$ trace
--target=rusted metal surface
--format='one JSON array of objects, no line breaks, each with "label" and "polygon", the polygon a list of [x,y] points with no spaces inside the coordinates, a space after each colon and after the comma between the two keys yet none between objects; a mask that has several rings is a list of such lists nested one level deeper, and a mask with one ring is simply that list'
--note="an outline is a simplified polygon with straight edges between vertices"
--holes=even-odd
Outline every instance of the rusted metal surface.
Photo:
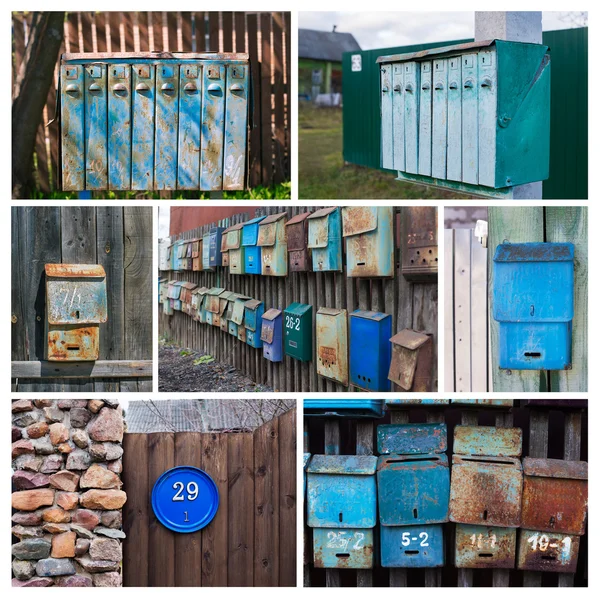
[{"label": "rusted metal surface", "polygon": [[74,61],[86,63],[95,63],[99,61],[110,63],[114,61],[118,62],[124,59],[145,59],[145,64],[159,64],[165,60],[180,61],[191,60],[220,61],[245,61],[249,60],[249,55],[245,53],[224,53],[212,52],[198,53],[153,51],[151,52],[107,52],[85,53],[63,53],[60,60],[65,64]]},{"label": "rusted metal surface", "polygon": [[323,377],[339,382],[344,386],[348,386],[348,334],[347,311],[343,309],[320,308],[317,313],[316,320],[317,373]]},{"label": "rusted metal surface", "polygon": [[262,249],[262,275],[281,276],[287,276],[288,255],[287,246],[287,232],[286,228],[287,214],[286,212],[271,215],[259,223],[259,230],[257,243]]},{"label": "rusted metal surface", "polygon": [[515,567],[516,555],[517,528],[510,528],[492,527],[473,525],[457,524],[455,530],[455,567],[460,568],[496,568],[511,569]]},{"label": "rusted metal surface", "polygon": [[312,250],[313,268],[314,271],[342,271],[341,224],[340,207],[329,207],[316,211],[307,217],[308,225],[308,238],[307,247]]},{"label": "rusted metal surface", "polygon": [[261,332],[260,338],[263,342],[263,354],[264,358],[273,362],[279,362],[283,360],[283,314],[281,310],[271,308],[263,314]]},{"label": "rusted metal surface", "polygon": [[402,275],[407,279],[414,281],[428,281],[437,279],[438,264],[437,211],[436,207],[403,207],[401,215],[402,231],[401,243],[402,247]]},{"label": "rusted metal surface", "polygon": [[99,353],[99,326],[91,324],[85,325],[53,325],[49,324],[47,327],[47,360],[52,361],[93,361],[98,359]]},{"label": "rusted metal surface", "polygon": [[524,477],[522,523],[524,527],[543,531],[577,535],[584,535],[586,526],[588,499],[588,466],[586,462],[549,459],[525,458],[523,462]]},{"label": "rusted metal surface", "polygon": [[478,426],[467,426],[457,425],[454,430],[454,444],[453,449],[455,454],[465,455],[511,457],[520,457],[522,452],[522,428],[513,428]]},{"label": "rusted metal surface", "polygon": [[567,573],[576,573],[577,563],[580,541],[579,536],[568,535],[525,529],[520,529],[519,536],[517,568],[521,570]]},{"label": "rusted metal surface", "polygon": [[106,79],[107,71],[106,65],[85,65],[85,151],[86,165],[85,190],[106,190],[108,186],[107,118],[107,83]]},{"label": "rusted metal surface", "polygon": [[398,407],[402,408],[403,406],[412,405],[449,405],[451,400],[435,399],[392,399],[390,400],[386,400],[386,404],[388,408],[393,409]]},{"label": "rusted metal surface", "polygon": [[62,127],[60,145],[62,152],[62,187],[64,191],[80,190],[85,188],[85,166],[84,103],[84,67],[79,65],[70,66],[61,65],[60,78],[61,93],[60,112]]},{"label": "rusted metal surface", "polygon": [[205,303],[207,310],[212,313],[219,313],[220,307],[220,302],[219,297],[225,290],[224,288],[214,287],[207,292]]},{"label": "rusted metal surface", "polygon": [[377,446],[379,454],[421,454],[442,453],[447,451],[447,426],[443,423],[427,423],[425,424],[393,425],[378,425],[377,430]]},{"label": "rusted metal surface", "polygon": [[286,223],[287,235],[287,244],[289,255],[289,270],[294,272],[312,271],[312,258],[311,251],[307,248],[308,238],[308,227],[307,218],[312,213],[306,212],[295,216]]},{"label": "rusted metal surface", "polygon": [[390,340],[392,344],[392,355],[388,377],[392,381],[405,391],[422,392],[431,391],[433,366],[433,338],[431,334],[406,329],[393,336]]},{"label": "rusted metal surface", "polygon": [[313,533],[313,556],[315,568],[370,569],[374,568],[374,546],[373,529],[334,529],[314,528]]},{"label": "rusted metal surface", "polygon": [[452,458],[452,474],[450,494],[450,520],[459,523],[503,527],[518,527],[521,523],[521,510],[523,475],[520,460],[506,457],[461,456],[454,454]]}]

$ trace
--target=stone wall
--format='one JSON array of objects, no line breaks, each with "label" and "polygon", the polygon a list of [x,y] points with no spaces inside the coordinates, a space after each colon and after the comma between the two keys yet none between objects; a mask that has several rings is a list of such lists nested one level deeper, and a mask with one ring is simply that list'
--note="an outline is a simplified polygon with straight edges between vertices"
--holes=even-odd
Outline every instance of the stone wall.
[{"label": "stone wall", "polygon": [[115,400],[14,400],[12,404],[12,482],[13,586],[42,587],[55,585],[66,587],[93,586],[121,586],[122,539],[126,536],[122,530],[122,508],[126,500],[126,493],[121,491],[122,447],[124,428],[122,411]]}]

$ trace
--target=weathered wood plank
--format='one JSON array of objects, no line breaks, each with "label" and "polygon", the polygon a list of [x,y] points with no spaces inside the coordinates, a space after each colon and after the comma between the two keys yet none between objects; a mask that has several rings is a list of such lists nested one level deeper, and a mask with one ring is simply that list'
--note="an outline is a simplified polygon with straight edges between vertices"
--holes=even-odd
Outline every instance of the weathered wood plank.
[{"label": "weathered wood plank", "polygon": [[471,384],[470,391],[477,392],[488,392],[488,278],[487,271],[488,251],[474,236],[471,229],[471,319],[470,344],[471,366]]},{"label": "weathered wood plank", "polygon": [[103,378],[152,377],[152,360],[146,360],[132,361],[128,360],[116,361],[65,362],[35,361],[12,361],[11,366],[11,378],[26,378],[30,379],[41,378]]}]

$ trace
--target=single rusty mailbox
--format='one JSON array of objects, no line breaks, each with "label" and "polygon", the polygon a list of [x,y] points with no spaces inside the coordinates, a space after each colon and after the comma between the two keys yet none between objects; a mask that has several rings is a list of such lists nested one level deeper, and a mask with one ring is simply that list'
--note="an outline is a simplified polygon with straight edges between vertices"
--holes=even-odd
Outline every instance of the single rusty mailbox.
[{"label": "single rusty mailbox", "polygon": [[312,256],[311,251],[308,247],[308,222],[307,220],[311,213],[307,212],[295,216],[286,223],[287,232],[289,261],[289,270],[292,272],[304,272],[312,270]]},{"label": "single rusty mailbox", "polygon": [[184,282],[181,287],[180,297],[181,303],[182,301],[181,311],[187,314],[191,314],[191,310],[192,294],[194,290],[198,287],[196,283],[190,282]]},{"label": "single rusty mailbox", "polygon": [[313,530],[313,560],[315,568],[368,569],[372,569],[375,563],[374,552],[373,529],[330,529],[318,528]]},{"label": "single rusty mailbox", "polygon": [[257,246],[258,239],[259,223],[265,219],[265,216],[260,216],[243,223],[242,232],[242,245],[244,248],[244,272],[247,274],[253,274],[260,275],[262,268],[262,250],[260,246]]},{"label": "single rusty mailbox", "polygon": [[220,247],[221,257],[221,266],[225,267],[229,267],[229,254],[227,246],[227,242],[226,235],[230,228],[228,228],[223,230],[221,237]]},{"label": "single rusty mailbox", "polygon": [[331,207],[318,210],[307,217],[308,225],[308,238],[307,247],[312,250],[312,261],[313,271],[342,271],[341,223],[340,211],[340,207]]},{"label": "single rusty mailbox", "polygon": [[240,223],[227,229],[223,234],[223,245],[228,255],[229,274],[235,274],[239,275],[245,273],[244,267],[245,259],[244,246],[242,246],[242,232],[243,224]]},{"label": "single rusty mailbox", "polygon": [[46,334],[47,344],[46,355],[48,361],[93,361],[99,358],[99,324],[107,322],[107,294],[105,269],[100,265],[80,264],[45,264],[46,286]]},{"label": "single rusty mailbox", "polygon": [[264,312],[264,305],[262,301],[251,299],[245,302],[245,316],[246,338],[246,343],[252,347],[257,348],[262,348],[262,342],[260,336],[262,325],[262,316]]},{"label": "single rusty mailbox", "polygon": [[342,207],[342,220],[343,236],[346,242],[347,277],[361,277],[365,278],[384,277],[393,277],[395,268],[394,251],[395,242],[393,233],[394,207]]},{"label": "single rusty mailbox", "polygon": [[259,223],[259,231],[257,244],[262,250],[262,275],[279,276],[287,276],[288,267],[287,236],[286,230],[287,212],[274,214],[267,217]]},{"label": "single rusty mailbox", "polygon": [[519,527],[521,523],[521,511],[523,476],[521,464],[517,457],[521,456],[522,446],[522,430],[518,428],[507,428],[464,426],[456,426],[454,432],[454,454],[452,458],[452,472],[450,494],[450,520],[457,523],[502,527]]},{"label": "single rusty mailbox", "polygon": [[185,260],[187,248],[187,243],[183,240],[178,240],[173,247],[173,270],[180,271],[185,269]]},{"label": "single rusty mailbox", "polygon": [[407,280],[420,282],[437,281],[438,263],[438,238],[437,234],[438,224],[436,207],[403,207],[401,214],[401,224],[402,274]]},{"label": "single rusty mailbox", "polygon": [[266,311],[262,317],[262,323],[260,339],[263,341],[263,354],[264,358],[272,362],[279,362],[283,361],[283,335],[282,328],[283,315],[281,310],[272,308]]},{"label": "single rusty mailbox", "polygon": [[499,365],[500,369],[531,370],[562,370],[571,368],[571,351],[572,323],[574,311],[574,245],[570,243],[502,243],[496,249],[494,259],[492,304],[494,318],[499,324]]},{"label": "single rusty mailbox", "polygon": [[517,568],[521,570],[570,573],[576,573],[580,540],[579,536],[524,529],[521,529],[519,533]]},{"label": "single rusty mailbox", "polygon": [[455,567],[460,568],[501,568],[510,569],[515,567],[516,553],[517,529],[513,528],[492,527],[476,525],[457,524],[455,530]]},{"label": "single rusty mailbox", "polygon": [[208,288],[203,286],[195,290],[192,295],[192,312],[196,311],[195,312],[194,319],[201,323],[206,323],[206,316],[205,297],[208,291]]},{"label": "single rusty mailbox", "polygon": [[87,53],[62,55],[60,73],[60,100],[62,188],[66,191],[95,190],[242,190],[245,186],[249,67],[248,54],[147,52],[143,53]]},{"label": "single rusty mailbox", "polygon": [[523,493],[522,526],[528,529],[576,535],[584,535],[586,526],[588,499],[588,466],[586,462],[551,459],[543,459],[526,457],[523,461],[524,482]]},{"label": "single rusty mailbox", "polygon": [[332,398],[327,400],[319,399],[304,399],[304,416],[346,417],[351,418],[380,418],[384,416],[385,408],[383,400],[358,399],[336,399]]},{"label": "single rusty mailbox", "polygon": [[301,361],[307,362],[312,360],[312,305],[298,303],[294,302],[287,307],[284,311],[284,348],[285,354]]},{"label": "single rusty mailbox", "polygon": [[390,568],[424,568],[443,567],[445,561],[443,525],[433,525],[412,525],[393,527],[381,527],[380,531],[381,543],[381,566]]},{"label": "single rusty mailbox", "polygon": [[193,240],[192,241],[192,270],[198,272],[203,270],[202,259],[202,247],[203,245],[202,238],[198,238]]},{"label": "single rusty mailbox", "polygon": [[372,311],[356,310],[350,314],[350,384],[368,391],[390,391],[390,384],[387,377],[390,361],[390,355],[391,349],[389,339],[392,329],[392,317],[388,314]]},{"label": "single rusty mailbox", "polygon": [[392,356],[389,369],[388,378],[399,386],[402,390],[416,392],[432,392],[433,364],[433,335],[409,329],[405,329],[389,339],[392,345]]},{"label": "single rusty mailbox", "polygon": [[326,308],[322,307],[317,311],[316,322],[317,374],[324,377],[340,383],[344,386],[348,386],[348,334],[347,311],[343,309]]}]

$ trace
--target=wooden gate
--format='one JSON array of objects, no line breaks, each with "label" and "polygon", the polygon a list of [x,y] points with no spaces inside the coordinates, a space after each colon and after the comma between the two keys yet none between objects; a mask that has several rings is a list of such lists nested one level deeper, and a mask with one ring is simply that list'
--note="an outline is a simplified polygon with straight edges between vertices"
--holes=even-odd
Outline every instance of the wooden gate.
[{"label": "wooden gate", "polygon": [[[12,207],[12,290],[11,336],[12,356],[12,391],[72,391],[85,392],[152,391],[152,208],[146,207]],[[44,267],[46,263],[100,264],[105,268],[107,285],[108,321],[100,326],[100,347],[99,360],[92,362],[44,362],[45,294]]]},{"label": "wooden gate", "polygon": [[[128,498],[124,508],[124,529],[127,535],[124,545],[123,578],[124,586],[296,586],[296,410],[292,409],[249,433],[174,433],[126,434],[124,441],[123,483]],[[190,534],[178,534],[163,527],[154,516],[149,502],[153,484],[164,471],[179,465],[190,465],[203,469],[214,479],[219,491],[220,503],[216,518],[203,530]]]}]

